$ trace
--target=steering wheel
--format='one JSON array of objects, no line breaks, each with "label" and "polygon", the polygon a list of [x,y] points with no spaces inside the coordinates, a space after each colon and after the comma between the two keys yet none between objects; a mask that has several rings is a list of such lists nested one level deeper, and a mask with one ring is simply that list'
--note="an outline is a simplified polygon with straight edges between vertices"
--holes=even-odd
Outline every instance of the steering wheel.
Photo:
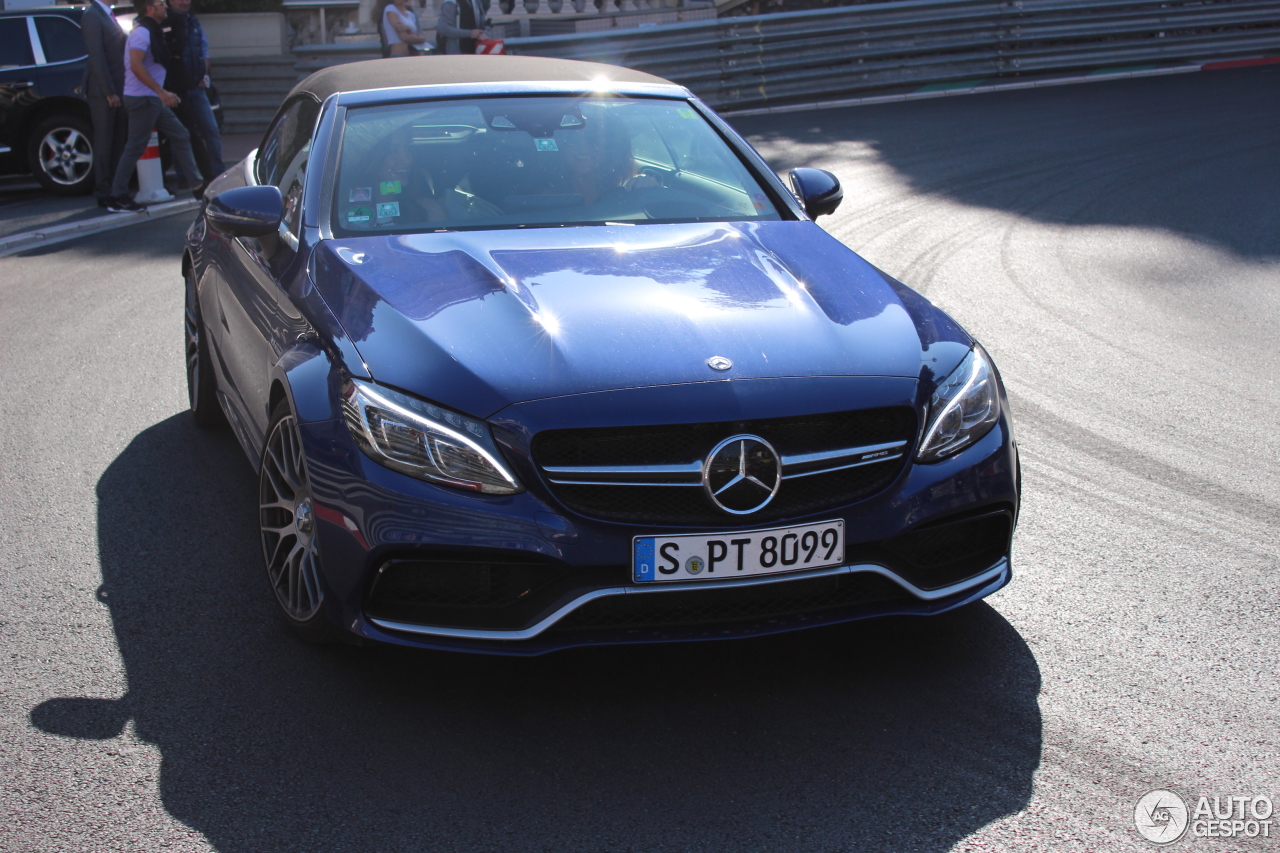
[{"label": "steering wheel", "polygon": [[[640,168],[638,173],[626,182],[626,186],[629,190],[636,189],[650,189],[665,188],[665,171],[652,166],[645,166]],[[631,185],[640,182],[643,186],[635,187]],[[643,179],[652,179],[651,183]]]}]

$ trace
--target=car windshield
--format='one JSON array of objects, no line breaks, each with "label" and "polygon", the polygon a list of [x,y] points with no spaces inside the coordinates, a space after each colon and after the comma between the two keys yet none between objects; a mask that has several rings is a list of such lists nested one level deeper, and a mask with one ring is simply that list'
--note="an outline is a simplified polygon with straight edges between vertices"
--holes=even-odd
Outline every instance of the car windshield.
[{"label": "car windshield", "polygon": [[348,111],[335,191],[332,225],[337,234],[530,227],[609,223],[775,220],[782,218],[775,201],[710,124],[685,101],[612,97],[557,97],[484,98],[359,108]]}]

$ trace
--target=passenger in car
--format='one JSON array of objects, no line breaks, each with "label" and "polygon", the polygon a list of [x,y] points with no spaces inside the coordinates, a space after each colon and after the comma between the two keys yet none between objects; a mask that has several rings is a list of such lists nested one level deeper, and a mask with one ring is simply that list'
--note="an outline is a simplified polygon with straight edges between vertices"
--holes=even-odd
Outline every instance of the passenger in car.
[{"label": "passenger in car", "polygon": [[[347,226],[359,229],[389,226],[394,224],[416,225],[499,217],[504,211],[475,194],[459,191],[457,181],[462,177],[446,168],[432,169],[415,156],[412,127],[407,125],[392,132],[380,146],[375,146],[375,154],[370,159],[379,166],[347,187],[346,193],[349,206],[345,217]],[[376,153],[378,147],[384,148],[380,157]]]},{"label": "passenger in car", "polygon": [[414,161],[411,147],[413,143],[411,127],[405,126],[393,131],[388,140],[388,147],[371,187],[376,208],[376,224],[380,225],[398,221],[418,221],[441,222],[448,218],[444,206],[435,199],[436,189],[430,172]]}]

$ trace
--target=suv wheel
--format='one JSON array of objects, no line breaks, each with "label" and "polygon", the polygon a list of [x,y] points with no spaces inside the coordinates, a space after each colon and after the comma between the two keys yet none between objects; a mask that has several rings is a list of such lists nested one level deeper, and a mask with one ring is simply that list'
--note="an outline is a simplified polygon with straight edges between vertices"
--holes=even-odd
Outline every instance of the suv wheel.
[{"label": "suv wheel", "polygon": [[53,116],[39,123],[30,137],[28,156],[29,167],[34,176],[45,189],[58,195],[71,196],[86,194],[91,190],[93,183],[93,165],[94,157],[91,125],[86,119],[73,115]]}]

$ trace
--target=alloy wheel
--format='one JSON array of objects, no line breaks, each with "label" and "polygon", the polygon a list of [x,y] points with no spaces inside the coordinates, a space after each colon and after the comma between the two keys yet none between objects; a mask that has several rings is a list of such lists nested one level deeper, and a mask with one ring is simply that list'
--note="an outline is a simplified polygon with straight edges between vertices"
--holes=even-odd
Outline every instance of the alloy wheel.
[{"label": "alloy wheel", "polygon": [[321,607],[323,596],[319,581],[319,560],[315,536],[315,515],[295,420],[290,413],[276,421],[266,445],[260,474],[259,501],[260,524],[268,577],[280,605],[289,618],[297,622],[305,622],[315,616]]},{"label": "alloy wheel", "polygon": [[63,186],[72,186],[83,180],[92,167],[93,159],[92,145],[87,135],[72,127],[60,126],[48,131],[41,141],[38,155],[42,170],[52,181]]}]

